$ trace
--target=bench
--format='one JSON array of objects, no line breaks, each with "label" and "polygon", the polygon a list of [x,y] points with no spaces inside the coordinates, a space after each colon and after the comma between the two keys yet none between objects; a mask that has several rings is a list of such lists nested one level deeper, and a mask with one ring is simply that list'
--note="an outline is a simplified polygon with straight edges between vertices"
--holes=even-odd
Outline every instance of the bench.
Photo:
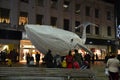
[{"label": "bench", "polygon": [[31,67],[0,67],[0,80],[9,80],[7,79],[12,80],[70,80],[74,78],[79,78],[79,80],[81,79],[82,80],[84,79],[89,80],[96,80],[95,74],[90,70],[88,69],[83,70],[79,69],[74,69],[58,68],[47,68]]}]

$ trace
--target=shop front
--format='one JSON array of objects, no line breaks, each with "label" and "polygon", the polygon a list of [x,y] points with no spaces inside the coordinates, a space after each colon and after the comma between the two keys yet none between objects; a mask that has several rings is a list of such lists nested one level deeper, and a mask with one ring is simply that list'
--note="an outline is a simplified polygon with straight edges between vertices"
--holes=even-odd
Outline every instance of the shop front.
[{"label": "shop front", "polygon": [[111,54],[109,53],[113,52],[112,45],[114,44],[113,41],[114,40],[103,39],[99,39],[87,38],[86,43],[87,48],[88,48],[92,51],[94,55],[94,59],[100,60],[104,60],[105,56]]},{"label": "shop front", "polygon": [[[0,29],[0,53],[2,51],[6,53],[7,55],[11,52],[10,51],[14,50],[13,49],[19,53],[20,49],[19,45],[20,47],[20,41],[22,38],[22,32],[21,31],[7,30]],[[19,61],[19,57],[17,57],[17,61]],[[7,58],[7,57],[6,56],[6,58]]]},{"label": "shop front", "polygon": [[30,40],[21,40],[20,43],[20,61],[22,62],[26,62],[26,55],[29,54],[31,55],[29,56],[33,56],[35,62],[35,56],[37,51],[40,55],[40,62],[42,62],[42,59],[44,56],[41,52],[36,49],[34,45],[33,46]]}]

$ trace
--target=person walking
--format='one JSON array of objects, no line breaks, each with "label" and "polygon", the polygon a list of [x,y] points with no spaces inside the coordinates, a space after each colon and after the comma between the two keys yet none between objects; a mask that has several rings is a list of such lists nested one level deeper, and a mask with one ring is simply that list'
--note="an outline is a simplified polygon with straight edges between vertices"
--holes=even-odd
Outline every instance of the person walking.
[{"label": "person walking", "polygon": [[87,61],[88,67],[86,68],[90,69],[91,64],[90,66],[91,57],[89,53],[86,53],[86,54],[84,57],[86,63]]},{"label": "person walking", "polygon": [[71,50],[70,50],[68,54],[67,56],[66,54],[66,58],[67,68],[73,68],[73,57],[71,53],[72,53]]},{"label": "person walking", "polygon": [[30,63],[30,54],[28,53],[26,53],[26,63],[28,67]]},{"label": "person walking", "polygon": [[47,53],[44,58],[46,65],[47,68],[53,68],[54,67],[53,64],[53,57],[51,53],[53,52],[49,49]]},{"label": "person walking", "polygon": [[119,73],[120,61],[115,57],[117,56],[113,55],[108,59],[106,66],[107,69],[108,67],[109,75],[109,80],[119,80]]},{"label": "person walking", "polygon": [[35,56],[36,60],[36,66],[39,66],[40,56],[41,55],[37,52]]},{"label": "person walking", "polygon": [[80,64],[78,65],[82,65],[83,61],[83,58],[80,52],[79,54],[77,49],[74,50],[75,52],[74,56],[75,60]]}]

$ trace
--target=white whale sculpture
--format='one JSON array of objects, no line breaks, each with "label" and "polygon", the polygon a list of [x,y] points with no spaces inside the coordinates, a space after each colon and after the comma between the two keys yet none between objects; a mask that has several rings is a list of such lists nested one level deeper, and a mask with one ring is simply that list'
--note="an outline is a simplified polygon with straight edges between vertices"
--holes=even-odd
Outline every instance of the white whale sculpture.
[{"label": "white whale sculpture", "polygon": [[86,48],[84,44],[86,40],[86,28],[87,26],[93,24],[91,23],[86,23],[82,24],[78,27],[76,28],[78,28],[82,26],[84,27],[83,31],[83,35],[81,39],[77,34],[76,34],[72,32],[57,28],[47,25],[38,25],[26,24],[25,27],[26,32],[28,37],[31,41],[34,46],[41,52],[45,54],[45,52],[46,54],[49,48],[51,50],[53,55],[57,54],[62,55],[62,56],[67,55],[69,50],[74,49],[77,47],[78,49],[78,47],[83,49],[92,55],[92,52],[88,49]]}]

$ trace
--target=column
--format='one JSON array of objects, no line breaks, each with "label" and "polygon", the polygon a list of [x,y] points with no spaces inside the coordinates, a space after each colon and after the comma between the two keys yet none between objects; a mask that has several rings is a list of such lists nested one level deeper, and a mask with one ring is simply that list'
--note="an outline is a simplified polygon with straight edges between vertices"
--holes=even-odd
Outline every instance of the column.
[{"label": "column", "polygon": [[35,0],[29,0],[29,4],[28,17],[28,23],[31,24],[35,24],[36,22],[36,9]]},{"label": "column", "polygon": [[19,19],[19,0],[10,0],[10,21],[11,27],[16,28],[18,27]]}]

